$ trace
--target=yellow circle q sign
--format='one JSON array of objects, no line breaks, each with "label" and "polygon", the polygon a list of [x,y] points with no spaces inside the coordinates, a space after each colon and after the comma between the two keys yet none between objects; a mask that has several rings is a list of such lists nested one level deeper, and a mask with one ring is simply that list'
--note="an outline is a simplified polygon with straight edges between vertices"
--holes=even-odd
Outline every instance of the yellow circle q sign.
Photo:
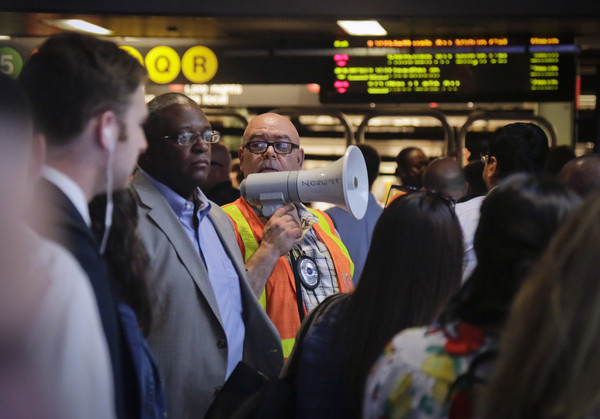
[{"label": "yellow circle q sign", "polygon": [[123,45],[119,47],[128,53],[139,61],[140,65],[144,66],[144,61],[142,56],[140,52],[136,49],[130,46]]},{"label": "yellow circle q sign", "polygon": [[194,46],[186,51],[182,59],[182,69],[183,73],[188,80],[193,83],[205,83],[211,80],[216,74],[218,66],[218,61],[216,56],[213,51],[206,47],[202,46]]},{"label": "yellow circle q sign", "polygon": [[179,57],[176,51],[167,46],[157,46],[149,51],[145,58],[146,70],[147,68],[149,78],[154,82],[160,84],[166,84],[172,82],[179,74],[181,66]]}]

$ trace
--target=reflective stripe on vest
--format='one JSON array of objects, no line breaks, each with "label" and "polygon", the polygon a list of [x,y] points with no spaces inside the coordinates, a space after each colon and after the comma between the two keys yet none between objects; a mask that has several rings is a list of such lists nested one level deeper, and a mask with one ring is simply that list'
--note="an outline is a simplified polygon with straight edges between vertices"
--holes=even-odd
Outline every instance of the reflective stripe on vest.
[{"label": "reflective stripe on vest", "polygon": [[229,205],[223,208],[228,215],[235,221],[239,228],[237,228],[245,247],[244,261],[247,262],[250,257],[254,254],[259,247],[259,244],[253,233],[250,225],[240,210],[236,205]]},{"label": "reflective stripe on vest", "polygon": [[284,358],[287,359],[290,355],[293,349],[295,342],[295,338],[289,338],[287,339],[283,339],[281,340]]},{"label": "reflective stripe on vest", "polygon": [[[265,309],[278,330],[280,334],[285,358],[289,357],[293,347],[296,333],[300,325],[297,307],[293,274],[285,256],[282,256],[275,265],[274,272],[280,272],[277,278],[270,277],[267,284],[271,293],[269,297],[271,302],[267,308],[267,286],[263,292],[260,299],[261,306]],[[317,236],[327,247],[333,261],[337,277],[337,281],[340,292],[348,292],[353,290],[352,277],[354,266],[349,256],[346,248],[336,235],[333,224],[327,215],[319,211],[310,210],[320,221],[312,225]],[[249,259],[259,247],[259,240],[264,226],[252,208],[241,198],[231,204],[226,205],[222,208],[231,218],[242,242],[245,262]],[[273,295],[273,285],[277,289],[284,290],[283,294]],[[290,309],[293,305],[295,309]]]}]

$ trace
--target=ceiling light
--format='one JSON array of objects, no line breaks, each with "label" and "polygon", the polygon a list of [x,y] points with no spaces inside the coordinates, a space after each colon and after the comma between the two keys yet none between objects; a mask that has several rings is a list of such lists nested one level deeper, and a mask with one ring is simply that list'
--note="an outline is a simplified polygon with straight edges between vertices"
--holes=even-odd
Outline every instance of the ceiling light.
[{"label": "ceiling light", "polygon": [[59,28],[64,30],[82,32],[100,35],[109,35],[113,33],[113,31],[86,21],[79,19],[58,19],[54,20],[46,20],[45,23]]},{"label": "ceiling light", "polygon": [[0,40],[9,40],[12,38],[8,35],[0,35]]},{"label": "ceiling light", "polygon": [[362,20],[358,21],[346,20],[340,20],[336,23],[350,35],[361,36],[382,36],[387,35],[387,31],[383,28],[379,22],[375,20]]}]

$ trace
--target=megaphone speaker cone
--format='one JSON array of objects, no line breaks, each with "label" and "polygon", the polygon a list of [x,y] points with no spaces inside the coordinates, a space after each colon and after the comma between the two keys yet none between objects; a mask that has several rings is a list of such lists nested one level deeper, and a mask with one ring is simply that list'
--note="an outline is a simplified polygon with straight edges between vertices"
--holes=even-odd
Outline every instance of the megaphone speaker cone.
[{"label": "megaphone speaker cone", "polygon": [[243,198],[252,204],[261,204],[263,208],[263,214],[268,217],[280,206],[288,202],[327,202],[341,207],[349,211],[357,220],[364,217],[368,205],[369,189],[366,165],[361,150],[354,146],[348,146],[344,156],[326,167],[308,170],[249,175],[242,183],[240,189]]},{"label": "megaphone speaker cone", "polygon": [[357,219],[361,219],[365,214],[368,202],[368,178],[364,158],[360,150],[354,146],[349,146],[344,156],[333,163],[325,167],[298,172],[297,187],[299,197],[302,202],[328,202],[346,209]]},{"label": "megaphone speaker cone", "polygon": [[366,212],[368,203],[369,193],[368,175],[365,160],[359,148],[355,146],[349,146],[344,157],[344,166],[343,170],[344,182],[344,189],[346,208],[357,220],[363,218]]}]

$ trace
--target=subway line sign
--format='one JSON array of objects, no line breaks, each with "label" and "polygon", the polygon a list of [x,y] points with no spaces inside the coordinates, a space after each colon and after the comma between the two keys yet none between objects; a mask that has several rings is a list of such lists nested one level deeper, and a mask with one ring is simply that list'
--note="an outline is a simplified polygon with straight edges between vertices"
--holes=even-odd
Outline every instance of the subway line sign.
[{"label": "subway line sign", "polygon": [[0,47],[0,72],[1,72],[15,79],[19,76],[23,66],[23,60],[20,54],[16,50],[8,46]]},{"label": "subway line sign", "polygon": [[[190,83],[197,84],[207,83],[214,78],[218,69],[218,60],[216,54],[206,46],[193,46],[187,49],[181,56],[171,47],[162,45],[151,48],[144,57],[140,51],[132,46],[123,45],[119,46],[139,61],[141,65],[146,67],[150,81],[159,84],[168,84],[174,81],[182,74]],[[19,75],[23,66],[23,55],[10,46],[0,46],[0,72],[16,79]]]},{"label": "subway line sign", "polygon": [[193,46],[184,53],[181,58],[177,52],[172,48],[168,46],[157,46],[149,50],[145,57],[136,49],[130,46],[124,45],[120,47],[137,59],[140,63],[146,67],[150,80],[158,84],[168,84],[172,82],[182,73],[185,78],[190,82],[196,84],[207,83],[216,75],[218,68],[218,60],[214,52],[210,49],[204,46]]}]

